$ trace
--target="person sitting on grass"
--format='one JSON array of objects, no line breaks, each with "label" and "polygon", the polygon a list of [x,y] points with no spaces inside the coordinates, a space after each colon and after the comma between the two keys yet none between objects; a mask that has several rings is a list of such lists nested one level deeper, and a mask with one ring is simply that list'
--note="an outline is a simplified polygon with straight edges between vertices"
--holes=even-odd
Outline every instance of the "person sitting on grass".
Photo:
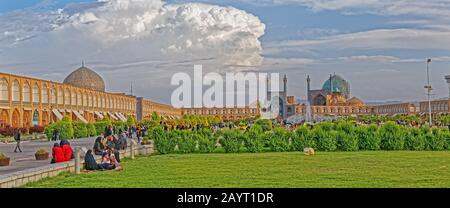
[{"label": "person sitting on grass", "polygon": [[105,147],[101,141],[102,139],[102,137],[97,137],[97,140],[96,138],[93,148],[95,156],[96,155],[103,155],[101,154],[105,151]]},{"label": "person sitting on grass", "polygon": [[84,167],[86,170],[104,170],[102,166],[99,163],[98,165],[92,153],[92,150],[89,149],[86,154],[85,156],[85,160]]},{"label": "person sitting on grass", "polygon": [[115,143],[114,136],[108,136],[106,142],[106,147],[104,147],[108,150],[110,150],[114,148],[115,147]]},{"label": "person sitting on grass", "polygon": [[55,143],[53,148],[52,149],[52,153],[53,159],[52,157],[51,163],[57,163],[64,162],[65,160],[64,154],[63,150],[58,143]]},{"label": "person sitting on grass", "polygon": [[110,158],[111,164],[112,165],[114,170],[123,170],[122,166],[120,165],[119,160],[118,162],[114,154],[111,154]]},{"label": "person sitting on grass", "polygon": [[106,170],[109,170],[114,169],[114,165],[112,164],[111,163],[111,162],[108,152],[103,152],[102,155],[101,167]]}]

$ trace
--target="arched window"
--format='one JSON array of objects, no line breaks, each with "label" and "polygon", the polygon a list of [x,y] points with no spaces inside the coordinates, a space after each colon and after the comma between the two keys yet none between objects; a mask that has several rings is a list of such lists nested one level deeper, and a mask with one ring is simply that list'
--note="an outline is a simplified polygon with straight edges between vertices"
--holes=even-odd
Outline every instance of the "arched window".
[{"label": "arched window", "polygon": [[86,107],[88,103],[88,99],[86,93],[83,93],[83,106],[85,106]]},{"label": "arched window", "polygon": [[88,100],[88,106],[91,107],[93,106],[93,100],[92,93],[89,93]]},{"label": "arched window", "polygon": [[48,95],[48,89],[46,84],[45,83],[42,87],[41,92],[42,99],[42,103],[43,103],[47,104],[49,100]]},{"label": "arched window", "polygon": [[72,106],[76,106],[77,105],[76,98],[77,95],[74,89],[71,94],[71,104]]},{"label": "arched window", "polygon": [[81,107],[82,105],[82,92],[78,92],[77,97],[77,105]]},{"label": "arched window", "polygon": [[98,102],[97,95],[94,95],[93,98],[93,104],[95,108],[98,107]]},{"label": "arched window", "polygon": [[9,100],[9,96],[8,83],[6,79],[4,78],[0,80],[0,100],[5,101]]},{"label": "arched window", "polygon": [[57,91],[55,87],[53,85],[50,90],[51,102],[51,104],[56,104],[57,98]]},{"label": "arched window", "polygon": [[12,101],[20,101],[20,85],[18,81],[16,80],[14,80],[12,84]]},{"label": "arched window", "polygon": [[106,108],[106,99],[104,96],[102,99],[102,107],[105,108]]},{"label": "arched window", "polygon": [[58,105],[62,105],[63,104],[64,96],[64,95],[62,87],[59,87],[57,93],[57,103]]},{"label": "arched window", "polygon": [[25,82],[24,86],[23,87],[23,91],[22,89],[23,95],[22,95],[23,97],[23,102],[30,102],[31,100],[31,95],[30,86],[28,82]]},{"label": "arched window", "polygon": [[40,99],[39,92],[39,87],[37,83],[36,82],[33,86],[32,91],[32,99],[34,103],[39,103]]},{"label": "arched window", "polygon": [[70,106],[70,97],[71,99],[70,92],[70,91],[67,87],[64,94],[64,104],[68,106],[69,104]]}]

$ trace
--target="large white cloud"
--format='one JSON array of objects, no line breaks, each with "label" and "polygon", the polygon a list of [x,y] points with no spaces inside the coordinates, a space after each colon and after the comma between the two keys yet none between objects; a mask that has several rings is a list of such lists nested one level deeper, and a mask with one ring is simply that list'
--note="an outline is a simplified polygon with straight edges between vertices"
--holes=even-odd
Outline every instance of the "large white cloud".
[{"label": "large white cloud", "polygon": [[[111,50],[115,50],[119,53],[130,51],[144,55],[139,55],[139,59],[170,59],[174,60],[203,58],[214,59],[217,64],[254,66],[260,64],[262,60],[261,53],[262,48],[259,39],[264,33],[265,26],[257,17],[246,12],[235,8],[196,3],[180,4],[168,4],[160,0],[100,0],[96,3],[90,4],[80,4],[55,11],[47,11],[34,8],[0,15],[0,52],[11,49],[18,51],[23,50],[28,50],[33,44],[47,42],[49,47],[45,51],[59,53],[68,48],[72,48],[72,52],[67,53],[79,60],[76,55],[82,56],[86,55],[95,56],[106,51],[112,55]],[[80,43],[90,44],[84,46]]]}]

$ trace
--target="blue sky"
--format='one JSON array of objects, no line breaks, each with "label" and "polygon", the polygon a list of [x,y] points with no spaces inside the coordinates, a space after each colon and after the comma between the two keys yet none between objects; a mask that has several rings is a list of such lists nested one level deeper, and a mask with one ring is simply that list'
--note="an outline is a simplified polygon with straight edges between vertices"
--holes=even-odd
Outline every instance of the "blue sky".
[{"label": "blue sky", "polygon": [[[109,81],[107,88],[112,91],[122,91],[134,80],[135,91],[147,97],[161,101],[168,102],[172,88],[166,85],[175,71],[190,71],[193,64],[204,64],[211,71],[230,65],[247,65],[244,69],[284,73],[289,75],[291,93],[301,99],[305,97],[305,76],[311,74],[313,87],[319,88],[330,73],[339,73],[350,82],[353,95],[368,101],[382,101],[391,100],[413,101],[425,99],[423,87],[425,80],[425,59],[432,57],[432,79],[435,90],[433,97],[437,99],[448,95],[448,88],[443,78],[450,70],[450,3],[442,0],[418,1],[385,1],[381,0],[365,1],[336,0],[330,1],[296,0],[194,0],[190,1],[172,0],[163,1],[166,6],[158,5],[159,0],[149,0],[145,3],[132,3],[122,0],[122,4],[110,0],[106,3],[97,4],[95,0],[62,0],[46,1],[48,6],[33,7],[45,1],[35,0],[0,0],[0,35],[0,66],[3,71],[18,73],[56,80],[61,80],[84,59],[108,80],[124,80],[120,82]],[[211,25],[197,28],[201,21],[189,19],[196,6],[189,6],[187,2],[217,5],[221,8],[234,7],[240,11],[235,19],[221,18],[223,10],[210,6],[219,15],[212,20],[218,25],[227,25],[225,32]],[[174,21],[183,26],[164,31],[164,35],[153,35],[159,32],[155,27],[172,28]],[[182,7],[184,14],[167,19],[173,13],[170,7]],[[145,20],[134,26],[135,21],[154,17],[155,24]],[[201,36],[216,37],[216,41],[204,42]],[[144,17],[146,12],[144,8],[148,8],[154,16]],[[234,54],[244,47],[242,54]],[[104,13],[102,7],[112,10]],[[246,20],[250,14],[257,17]],[[225,61],[216,57],[228,57]],[[159,12],[159,7],[164,8],[164,12]]]}]

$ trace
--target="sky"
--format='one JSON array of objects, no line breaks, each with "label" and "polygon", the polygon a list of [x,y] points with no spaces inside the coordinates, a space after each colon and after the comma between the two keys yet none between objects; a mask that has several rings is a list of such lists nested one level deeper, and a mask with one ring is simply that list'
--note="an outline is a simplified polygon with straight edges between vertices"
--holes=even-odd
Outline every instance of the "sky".
[{"label": "sky", "polygon": [[189,1],[168,0],[0,0],[0,71],[56,81],[61,81],[72,71],[81,65],[81,61],[104,77],[109,92],[128,92],[132,82],[134,94],[169,104],[171,92],[177,87],[169,84],[172,75],[178,72],[192,73],[194,64],[202,64],[205,72],[215,72],[222,73],[231,71],[256,72],[277,72],[288,75],[288,92],[300,99],[305,99],[307,74],[312,78],[312,88],[320,88],[331,73],[337,73],[350,82],[351,96],[357,96],[368,102],[383,101],[414,101],[425,100],[426,70],[426,59],[431,58],[430,68],[434,99],[448,96],[448,86],[443,77],[450,72],[450,0],[408,1],[368,0],[364,1],[350,0],[195,0]]}]

